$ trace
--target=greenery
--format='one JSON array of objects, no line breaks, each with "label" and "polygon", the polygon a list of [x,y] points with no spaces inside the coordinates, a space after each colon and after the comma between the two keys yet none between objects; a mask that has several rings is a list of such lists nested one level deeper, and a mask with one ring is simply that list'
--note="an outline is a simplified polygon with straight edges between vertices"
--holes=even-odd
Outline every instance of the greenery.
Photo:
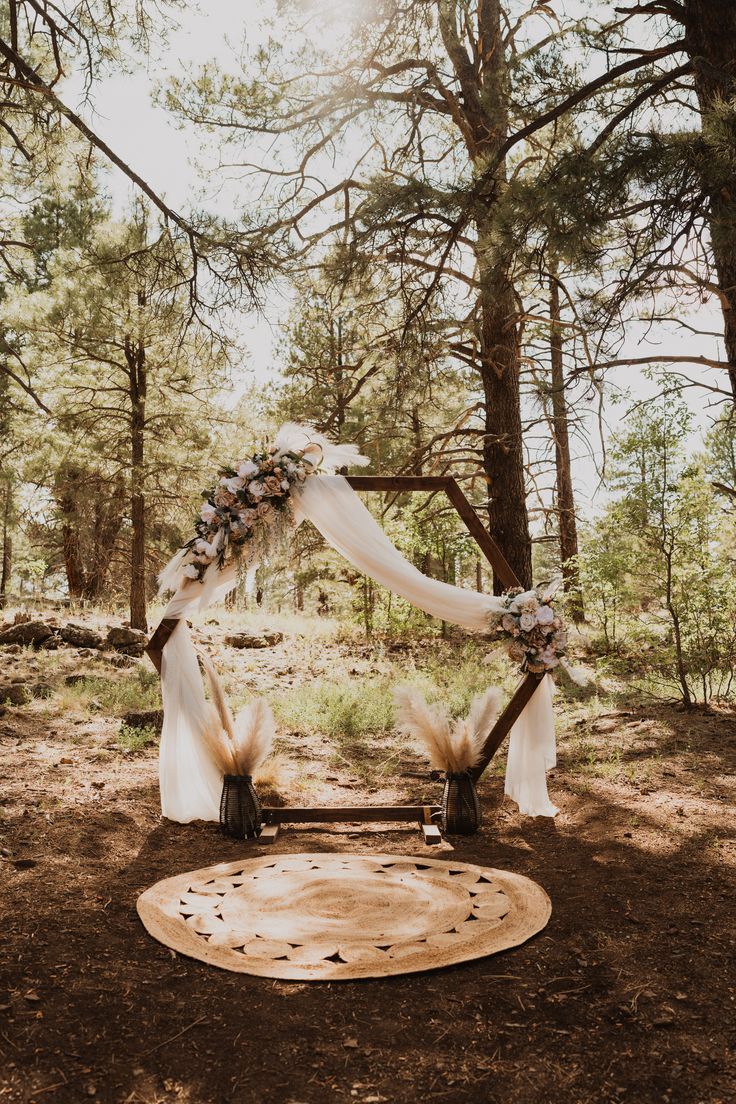
[{"label": "greenery", "polygon": [[[125,614],[135,628],[150,625],[158,571],[190,535],[190,520],[222,457],[241,458],[246,443],[268,439],[283,419],[310,420],[333,440],[358,442],[376,474],[455,475],[523,584],[560,577],[574,651],[601,670],[618,671],[650,692],[693,703],[734,698],[735,589],[736,209],[732,185],[736,151],[736,10],[731,3],[575,4],[568,12],[520,1],[430,0],[342,5],[268,1],[249,14],[244,49],[166,68],[167,35],[204,17],[182,5],[123,5],[111,20],[95,8],[58,19],[42,4],[30,20],[2,16],[6,153],[0,173],[4,233],[0,242],[0,607],[53,596]],[[354,572],[305,525],[288,553],[273,552],[235,601],[250,612],[306,614],[373,637],[448,637],[452,632]],[[91,119],[110,78],[125,73],[142,88],[155,70],[158,117],[181,129],[192,159],[189,190],[178,208],[132,165],[65,101],[60,75],[85,91]],[[368,505],[397,547],[421,570],[448,583],[489,591],[495,580],[456,516],[439,495],[372,495]],[[305,695],[304,716],[323,710],[328,727],[383,732],[387,713],[379,687],[357,705],[350,690],[326,685]],[[116,714],[137,696],[154,703],[155,690],[125,678],[86,680],[67,694]],[[280,320],[271,363],[255,363],[248,326],[258,307]]]}]

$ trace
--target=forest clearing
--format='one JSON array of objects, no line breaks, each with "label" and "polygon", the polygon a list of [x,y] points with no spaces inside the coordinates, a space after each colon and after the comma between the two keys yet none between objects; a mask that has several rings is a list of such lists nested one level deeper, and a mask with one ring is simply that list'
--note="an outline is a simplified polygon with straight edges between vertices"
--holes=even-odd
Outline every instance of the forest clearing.
[{"label": "forest clearing", "polygon": [[[517,869],[539,880],[555,900],[552,921],[538,938],[517,951],[455,968],[453,980],[436,973],[364,982],[307,985],[230,975],[179,956],[147,938],[132,909],[137,893],[165,873],[236,858],[244,845],[222,839],[214,825],[177,826],[158,819],[155,732],[121,726],[123,715],[157,707],[156,686],[146,659],[118,669],[96,654],[61,649],[3,655],[2,679],[49,686],[53,693],[22,708],[8,706],[0,720],[3,760],[4,968],[10,988],[4,1015],[5,1081],[11,1099],[42,1100],[50,1085],[59,1101],[93,1098],[137,1101],[244,1100],[255,1077],[265,1101],[347,1100],[412,1102],[425,1096],[466,1101],[539,1101],[542,1082],[546,1100],[729,1100],[735,1094],[728,1010],[734,994],[727,966],[733,951],[732,888],[722,875],[736,859],[729,819],[736,750],[732,710],[686,711],[648,699],[632,700],[624,684],[610,676],[588,697],[575,688],[561,691],[559,763],[550,782],[561,811],[555,821],[523,819],[502,793],[502,766],[482,780],[485,826],[480,835],[443,844],[454,856]],[[277,799],[342,804],[390,802],[406,792],[422,800],[428,783],[400,775],[423,770],[420,758],[391,732],[388,683],[417,669],[450,694],[464,696],[483,668],[474,642],[342,640],[335,625],[288,618],[267,625],[286,634],[282,643],[259,650],[217,648],[227,684],[272,694],[283,719],[275,766],[263,781]],[[380,851],[421,856],[428,851],[416,826],[341,826],[289,828],[272,847],[280,851]],[[257,634],[265,623],[221,613],[201,630],[206,639],[232,627]]]},{"label": "forest clearing", "polygon": [[728,0],[7,0],[0,20],[0,1103],[271,1104],[731,1104],[736,1099],[734,977],[736,684],[736,2]]}]

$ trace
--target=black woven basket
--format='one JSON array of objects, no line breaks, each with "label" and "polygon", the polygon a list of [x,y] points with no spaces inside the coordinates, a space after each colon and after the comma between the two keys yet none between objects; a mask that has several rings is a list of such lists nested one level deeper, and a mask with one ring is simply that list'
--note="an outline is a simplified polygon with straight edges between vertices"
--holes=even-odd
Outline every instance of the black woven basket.
[{"label": "black woven basket", "polygon": [[220,806],[220,826],[223,834],[239,839],[253,838],[259,835],[262,827],[262,811],[250,776],[224,775]]},{"label": "black woven basket", "polygon": [[445,784],[442,803],[442,811],[443,829],[447,834],[472,835],[478,830],[481,824],[481,809],[474,782],[468,771],[459,773],[448,772],[445,776]]}]

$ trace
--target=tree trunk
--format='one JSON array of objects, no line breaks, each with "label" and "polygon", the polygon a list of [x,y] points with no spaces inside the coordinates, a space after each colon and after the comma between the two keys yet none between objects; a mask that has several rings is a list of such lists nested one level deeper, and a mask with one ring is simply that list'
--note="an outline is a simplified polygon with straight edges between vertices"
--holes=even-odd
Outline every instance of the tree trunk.
[{"label": "tree trunk", "polygon": [[[129,391],[131,404],[131,521],[132,527],[130,589],[130,623],[133,628],[147,631],[145,576],[145,427],[147,369],[145,349],[141,337],[136,342],[126,339],[125,347],[130,383]],[[139,296],[139,307],[144,306],[143,296]]]},{"label": "tree trunk", "polygon": [[[528,524],[519,386],[519,360],[517,310],[513,289],[505,274],[494,266],[490,250],[487,254],[479,237],[479,273],[482,287],[480,299],[480,370],[485,402],[485,433],[483,449],[483,463],[488,482],[490,532],[524,587],[532,586],[531,543]],[[494,594],[502,593],[503,585],[494,573]]]},{"label": "tree trunk", "polygon": [[10,589],[12,570],[12,555],[13,547],[12,542],[11,521],[13,502],[13,495],[10,481],[7,481],[5,489],[5,495],[3,511],[3,532],[2,565],[0,576],[0,609],[4,609],[7,604],[8,594]]},{"label": "tree trunk", "polygon": [[[702,117],[702,129],[707,132],[717,104],[732,102],[736,94],[736,6],[732,0],[685,0],[686,50],[694,64],[695,86]],[[729,364],[729,379],[733,398],[736,403],[736,185],[733,178],[732,158],[722,154],[708,157],[704,185],[709,197],[709,228],[723,311],[726,360]]]},{"label": "tree trunk", "polygon": [[55,482],[55,496],[61,516],[61,529],[62,551],[67,579],[68,592],[71,598],[83,598],[85,593],[86,581],[80,534],[81,520],[79,513],[79,486],[84,482],[82,474],[78,468],[65,466],[57,471]]},{"label": "tree trunk", "polygon": [[[531,543],[528,524],[520,399],[519,307],[511,278],[513,254],[497,224],[499,207],[507,181],[506,159],[499,156],[509,130],[509,77],[503,33],[506,18],[500,0],[482,0],[477,7],[477,61],[471,60],[462,41],[462,28],[468,9],[454,0],[441,0],[438,6],[439,25],[443,40],[463,91],[466,128],[464,132],[469,155],[479,173],[485,173],[490,162],[499,164],[483,195],[478,197],[475,220],[477,234],[476,255],[478,280],[480,284],[477,320],[480,373],[485,405],[483,464],[488,481],[490,532],[525,589],[532,584]],[[494,573],[494,593],[500,593],[504,587]]]},{"label": "tree trunk", "polygon": [[103,594],[108,580],[111,558],[118,536],[124,513],[125,487],[121,478],[117,477],[112,483],[100,480],[99,493],[95,503],[94,526],[91,556],[91,567],[87,575],[84,590],[84,597],[96,602]]},{"label": "tree trunk", "polygon": [[569,439],[568,412],[565,389],[559,284],[553,271],[549,281],[550,297],[549,304],[551,325],[550,339],[552,420],[555,448],[556,487],[561,561],[564,588],[568,598],[568,608],[573,621],[577,623],[584,621],[584,608],[577,563],[578,544]]}]

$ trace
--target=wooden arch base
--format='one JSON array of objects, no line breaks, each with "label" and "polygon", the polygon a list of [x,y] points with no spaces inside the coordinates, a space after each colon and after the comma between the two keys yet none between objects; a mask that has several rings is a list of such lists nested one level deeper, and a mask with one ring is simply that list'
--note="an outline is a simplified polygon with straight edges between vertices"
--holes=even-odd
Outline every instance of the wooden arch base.
[{"label": "wooden arch base", "polygon": [[[520,586],[520,581],[480,519],[454,477],[448,476],[346,476],[348,482],[355,491],[414,492],[444,492],[454,507],[505,589]],[[440,843],[439,823],[443,809],[434,803],[418,806],[363,806],[348,808],[316,807],[307,809],[291,808],[263,808],[265,829],[260,837],[264,842],[275,838],[281,824],[295,823],[374,822],[416,822],[422,829],[426,843]],[[470,772],[475,782],[480,778],[539,685],[544,676],[526,673],[488,735],[478,765]],[[177,619],[163,618],[151,638],[145,650],[160,675],[163,650],[177,623]]]}]

